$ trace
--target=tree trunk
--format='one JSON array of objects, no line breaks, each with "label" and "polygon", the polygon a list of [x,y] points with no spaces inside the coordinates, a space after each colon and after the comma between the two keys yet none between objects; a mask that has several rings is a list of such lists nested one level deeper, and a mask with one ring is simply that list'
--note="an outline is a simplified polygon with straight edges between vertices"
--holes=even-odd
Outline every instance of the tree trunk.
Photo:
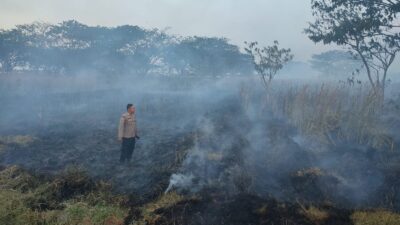
[{"label": "tree trunk", "polygon": [[377,104],[378,107],[382,107],[384,103],[385,93],[385,88],[383,84],[382,83],[378,85],[377,85],[375,89],[375,92]]}]

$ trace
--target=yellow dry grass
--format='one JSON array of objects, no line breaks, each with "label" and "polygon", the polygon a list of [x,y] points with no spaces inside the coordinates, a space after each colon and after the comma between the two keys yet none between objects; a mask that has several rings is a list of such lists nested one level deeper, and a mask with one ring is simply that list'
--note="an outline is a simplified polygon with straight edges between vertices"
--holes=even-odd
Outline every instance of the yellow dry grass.
[{"label": "yellow dry grass", "polygon": [[329,212],[326,211],[313,206],[311,206],[307,208],[302,208],[302,214],[307,217],[310,221],[312,221],[317,224],[320,224],[327,220],[329,217]]},{"label": "yellow dry grass", "polygon": [[161,196],[155,201],[149,203],[145,205],[141,208],[142,210],[143,221],[138,221],[137,225],[138,224],[153,224],[161,217],[155,213],[156,210],[162,208],[166,208],[170,207],[183,200],[185,198],[175,192],[169,192]]},{"label": "yellow dry grass", "polygon": [[351,216],[352,222],[353,220],[354,225],[399,225],[400,223],[400,214],[384,210],[380,210],[378,211],[360,211],[354,212]]},{"label": "yellow dry grass", "polygon": [[52,183],[57,181],[53,180],[49,183],[38,179],[24,170],[17,166],[11,166],[0,171],[0,225],[17,225],[21,224],[32,225],[42,224],[53,225],[63,225],[78,224],[95,225],[99,224],[108,225],[122,225],[129,209],[120,206],[119,201],[122,198],[113,197],[106,187],[101,189],[97,190],[98,193],[91,192],[84,197],[79,196],[68,200],[60,200],[59,204],[66,208],[54,208],[42,211],[31,208],[35,205],[37,199],[39,203],[51,203],[53,194],[45,195],[43,190],[49,191],[48,187]]},{"label": "yellow dry grass", "polygon": [[312,205],[305,207],[302,203],[297,200],[296,199],[298,206],[300,207],[299,211],[301,215],[302,214],[311,221],[316,224],[323,224],[328,218],[329,220],[330,215],[328,211],[318,208]]},{"label": "yellow dry grass", "polygon": [[[262,98],[259,104],[264,105],[263,109],[267,109],[277,115],[286,117],[291,125],[295,126],[305,136],[318,140],[322,143],[336,145],[337,140],[343,141],[347,141],[364,145],[368,145],[381,150],[393,150],[398,146],[394,146],[393,138],[390,136],[390,132],[380,118],[382,110],[382,106],[374,94],[368,86],[356,86],[350,87],[346,85],[331,84],[309,85],[292,85],[277,83],[272,90],[269,91],[267,95]],[[254,92],[251,88],[242,88],[240,91],[242,98]]]},{"label": "yellow dry grass", "polygon": [[211,161],[220,161],[223,157],[222,153],[211,152],[207,154],[207,159]]},{"label": "yellow dry grass", "polygon": [[324,174],[324,172],[319,168],[313,167],[311,168],[303,169],[296,172],[296,176],[302,177],[303,176],[308,175],[323,176]]},{"label": "yellow dry grass", "polygon": [[11,144],[15,144],[23,146],[27,146],[32,143],[36,140],[36,137],[34,137],[30,135],[16,135],[12,136],[0,136],[0,151],[4,150],[6,146]]}]

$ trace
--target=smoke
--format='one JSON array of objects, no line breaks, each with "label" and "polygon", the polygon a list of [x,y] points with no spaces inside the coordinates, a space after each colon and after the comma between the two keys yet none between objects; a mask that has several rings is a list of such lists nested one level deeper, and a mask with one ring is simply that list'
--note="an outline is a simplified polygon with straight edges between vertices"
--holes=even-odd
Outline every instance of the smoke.
[{"label": "smoke", "polygon": [[[378,205],[387,185],[386,172],[391,165],[396,163],[397,155],[388,153],[349,141],[332,145],[312,136],[304,134],[290,119],[273,108],[288,103],[279,101],[281,96],[305,84],[312,88],[319,88],[316,80],[275,81],[268,97],[258,78],[250,75],[246,77],[230,76],[162,76],[124,73],[116,75],[98,74],[89,67],[80,66],[81,70],[75,74],[19,73],[1,74],[0,93],[0,136],[32,135],[35,141],[28,147],[13,143],[0,152],[0,164],[16,164],[43,172],[54,173],[70,165],[83,165],[94,178],[110,180],[119,191],[136,193],[140,195],[151,192],[166,193],[174,190],[183,193],[198,193],[205,190],[216,190],[229,196],[244,192],[291,201],[298,199],[313,202],[331,201],[346,206]],[[126,168],[118,165],[120,143],[116,141],[118,120],[128,102],[136,105],[139,132],[141,137],[134,152],[132,168]],[[398,111],[393,110],[386,119],[391,126],[387,134],[376,130],[377,136],[400,138],[396,132],[399,124]],[[266,104],[266,98],[276,98],[276,104]],[[315,113],[311,106],[306,113]],[[286,70],[290,76],[295,70]],[[111,63],[104,60],[104,67]],[[295,109],[294,113],[305,113]],[[286,106],[297,108],[296,104]]]},{"label": "smoke", "polygon": [[[184,193],[197,193],[208,189],[219,190],[228,195],[246,192],[264,196],[270,196],[287,201],[302,199],[306,201],[321,201],[330,200],[345,206],[374,204],[386,182],[379,160],[387,159],[385,155],[367,147],[348,142],[334,147],[304,135],[285,118],[272,112],[272,105],[263,105],[264,90],[256,78],[197,78],[133,77],[123,76],[116,78],[110,85],[103,76],[86,74],[67,77],[38,76],[33,79],[15,79],[19,76],[4,78],[13,89],[3,89],[0,135],[31,135],[40,140],[28,148],[16,146],[1,153],[1,164],[18,164],[41,171],[55,172],[71,164],[82,164],[94,177],[110,179],[120,190],[144,194],[159,182],[164,180],[163,192],[177,191]],[[130,102],[137,106],[137,118],[141,136],[133,157],[134,167],[131,171],[118,166],[119,144],[116,140],[116,129],[119,116],[124,112],[125,104]],[[276,89],[283,90],[287,87],[281,86]]]},{"label": "smoke", "polygon": [[[220,190],[228,195],[232,195],[243,192],[248,192],[266,197],[271,196],[286,201],[297,199],[314,202],[322,202],[331,201],[344,207],[360,207],[368,205],[372,206],[382,204],[382,187],[387,185],[380,160],[388,160],[386,152],[379,152],[371,147],[350,142],[341,142],[335,145],[331,145],[315,137],[304,135],[285,118],[272,112],[271,106],[264,106],[259,102],[264,90],[251,85],[253,81],[248,81],[253,92],[244,98],[251,102],[243,104],[243,95],[239,96],[223,98],[202,116],[197,121],[195,126],[197,130],[194,147],[189,149],[185,159],[177,172],[172,174],[166,192],[173,190],[184,192],[197,193],[209,188]],[[285,90],[285,86],[279,86],[280,90]]]},{"label": "smoke", "polygon": [[180,188],[184,189],[188,188],[192,186],[192,181],[194,177],[193,175],[174,174],[172,174],[169,184],[167,188],[164,193],[168,193],[172,188]]}]

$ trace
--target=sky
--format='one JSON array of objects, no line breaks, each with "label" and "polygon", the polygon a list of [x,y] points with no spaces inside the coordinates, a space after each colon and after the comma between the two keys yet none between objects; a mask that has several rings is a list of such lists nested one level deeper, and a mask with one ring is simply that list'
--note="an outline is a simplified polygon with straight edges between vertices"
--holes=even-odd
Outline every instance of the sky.
[{"label": "sky", "polygon": [[278,40],[283,48],[291,48],[297,61],[306,61],[314,54],[338,47],[315,44],[302,32],[309,22],[313,20],[310,5],[311,0],[112,0],[70,0],[66,1],[56,0],[0,0],[0,28],[5,29],[11,28],[18,24],[24,24],[38,21],[56,23],[72,19],[88,25],[114,26],[130,24],[150,29],[154,28],[165,29],[171,34],[186,36],[190,35],[220,37],[227,37],[231,43],[242,46],[244,41],[257,41],[262,45],[270,45],[274,40]]}]

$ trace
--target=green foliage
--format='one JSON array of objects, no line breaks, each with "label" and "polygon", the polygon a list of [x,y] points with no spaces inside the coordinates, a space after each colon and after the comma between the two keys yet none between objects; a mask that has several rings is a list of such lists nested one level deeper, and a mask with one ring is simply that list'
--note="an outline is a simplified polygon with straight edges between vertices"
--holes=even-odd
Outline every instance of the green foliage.
[{"label": "green foliage", "polygon": [[370,83],[377,95],[383,99],[384,89],[386,84],[387,72],[394,60],[396,55],[400,50],[400,36],[398,20],[399,8],[400,3],[398,1],[372,0],[361,1],[347,0],[312,0],[312,9],[315,20],[313,23],[309,23],[309,27],[305,31],[309,38],[315,42],[321,42],[325,44],[333,44],[342,45],[348,47],[352,52],[356,56],[362,61],[367,73]]},{"label": "green foliage", "polygon": [[290,54],[291,50],[289,49],[279,48],[279,44],[278,41],[274,41],[274,43],[272,46],[264,47],[259,47],[257,42],[244,43],[248,46],[244,50],[251,56],[256,71],[260,74],[265,85],[268,86],[279,70],[281,70],[285,64],[292,60],[294,56]]},{"label": "green foliage", "polygon": [[19,25],[12,29],[6,30],[0,30],[0,72],[6,72],[25,71],[73,74],[88,70],[102,74],[149,74],[198,75],[216,75],[243,74],[249,72],[251,68],[250,58],[240,52],[237,46],[228,43],[228,39],[222,38],[188,37],[179,37],[168,35],[164,32],[156,29],[148,30],[135,26],[128,25],[115,27],[88,26],[72,20],[56,24],[52,24],[36,22],[31,24]]}]

